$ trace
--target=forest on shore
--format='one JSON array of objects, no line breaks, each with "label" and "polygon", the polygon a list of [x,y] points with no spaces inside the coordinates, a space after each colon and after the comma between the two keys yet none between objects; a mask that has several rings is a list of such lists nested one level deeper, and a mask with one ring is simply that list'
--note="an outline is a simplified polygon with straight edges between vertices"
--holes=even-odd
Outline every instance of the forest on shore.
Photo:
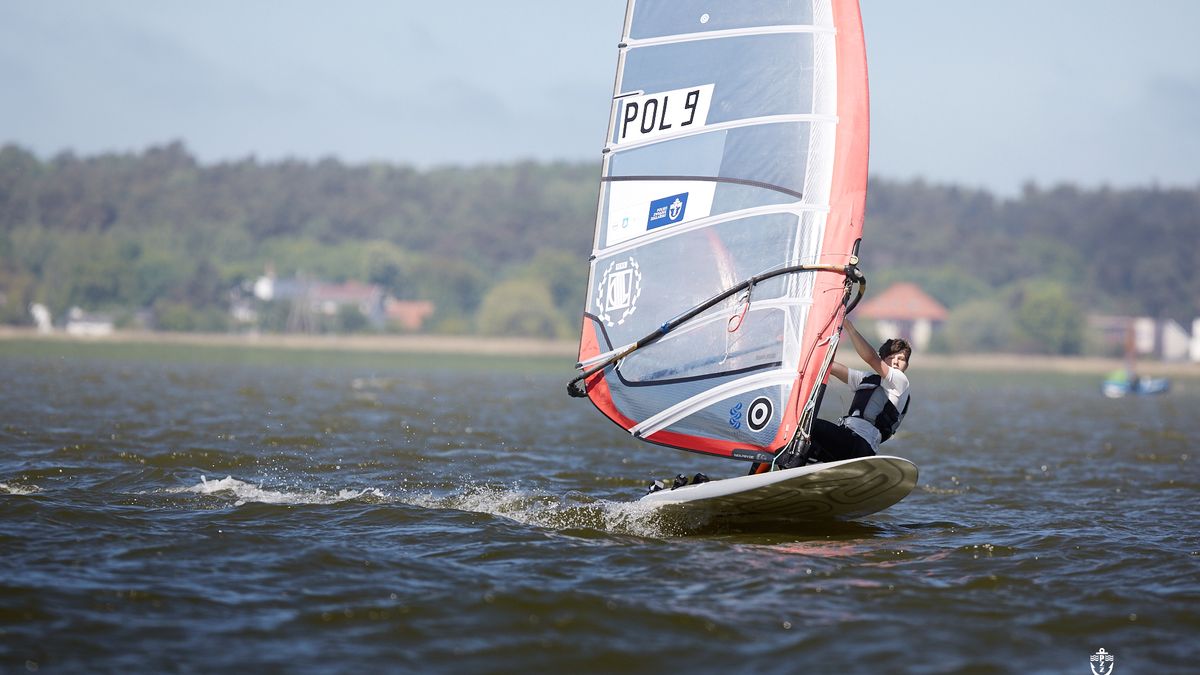
[{"label": "forest on shore", "polygon": [[[242,329],[230,315],[230,301],[270,268],[281,278],[299,276],[376,284],[398,300],[432,300],[437,310],[421,330],[432,334],[496,334],[536,337],[572,337],[577,330],[593,230],[599,162],[535,163],[418,169],[394,164],[345,164],[337,160],[201,163],[179,142],[130,153],[79,157],[67,152],[45,160],[15,145],[0,147],[0,324],[31,324],[30,303],[44,303],[56,317],[71,307],[108,312],[125,324],[149,317],[162,330],[223,332]],[[914,281],[951,310],[934,346],[943,352],[1004,351],[1057,354],[1096,353],[1085,331],[1085,315],[1096,313],[1173,318],[1187,326],[1200,312],[1200,188],[1097,188],[1027,186],[1017,198],[1000,198],[980,189],[877,178],[870,180],[865,240],[860,255],[875,292],[895,281]],[[256,330],[283,331],[287,307],[265,307]],[[341,316],[346,321],[321,327],[326,330],[370,330],[363,321]]]}]

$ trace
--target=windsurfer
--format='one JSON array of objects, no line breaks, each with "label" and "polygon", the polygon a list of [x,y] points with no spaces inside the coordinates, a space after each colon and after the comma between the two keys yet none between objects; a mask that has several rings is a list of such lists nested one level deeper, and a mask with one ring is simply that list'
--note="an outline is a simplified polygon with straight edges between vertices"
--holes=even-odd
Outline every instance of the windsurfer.
[{"label": "windsurfer", "polygon": [[[878,351],[861,335],[850,321],[846,320],[843,327],[860,358],[870,367],[873,373],[852,369],[836,361],[831,364],[831,374],[851,387],[854,395],[847,414],[837,422],[816,418],[812,430],[812,446],[807,454],[808,461],[827,462],[875,455],[880,444],[892,436],[898,428],[908,408],[910,384],[906,374],[912,349],[905,339],[895,338],[885,341]],[[801,460],[798,455],[791,463],[797,466]],[[792,468],[786,465],[780,468]]]}]

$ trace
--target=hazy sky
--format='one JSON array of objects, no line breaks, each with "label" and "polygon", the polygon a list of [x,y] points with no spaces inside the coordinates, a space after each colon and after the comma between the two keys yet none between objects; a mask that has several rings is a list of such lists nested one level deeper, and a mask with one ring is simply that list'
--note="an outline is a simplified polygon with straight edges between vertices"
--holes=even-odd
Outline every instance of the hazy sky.
[{"label": "hazy sky", "polygon": [[[334,156],[350,163],[378,159],[421,166],[509,161],[522,158],[600,161],[625,0],[464,0],[457,2],[329,0],[3,0],[0,4],[0,143],[14,142],[46,158],[67,148],[79,154],[136,150],[178,139],[205,162],[254,156],[264,160]],[[1200,3],[1193,0],[1004,0],[862,0],[872,87],[871,173],[899,180],[914,177],[1014,194],[1024,182],[1171,186],[1200,184],[1200,49],[1193,34],[1200,23]]]}]

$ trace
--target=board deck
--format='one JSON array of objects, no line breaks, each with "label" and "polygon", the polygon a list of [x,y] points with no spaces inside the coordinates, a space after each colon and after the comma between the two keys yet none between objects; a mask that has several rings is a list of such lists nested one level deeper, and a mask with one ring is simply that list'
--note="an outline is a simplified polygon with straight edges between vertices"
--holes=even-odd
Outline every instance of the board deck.
[{"label": "board deck", "polygon": [[891,456],[871,456],[707,482],[651,493],[641,498],[640,503],[651,505],[662,511],[742,519],[781,519],[801,521],[815,521],[854,518],[872,514],[892,506],[909,494],[916,485],[919,472],[915,464],[902,458]]}]

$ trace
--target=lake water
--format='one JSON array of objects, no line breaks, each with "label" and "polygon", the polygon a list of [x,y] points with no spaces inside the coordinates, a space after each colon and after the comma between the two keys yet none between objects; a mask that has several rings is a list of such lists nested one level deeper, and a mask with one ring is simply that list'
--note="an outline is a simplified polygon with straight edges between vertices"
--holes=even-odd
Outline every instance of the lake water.
[{"label": "lake water", "polygon": [[[1098,377],[927,373],[913,365],[914,399],[904,430],[885,447],[921,467],[918,488],[898,506],[855,522],[736,530],[718,525],[688,530],[632,505],[650,479],[697,471],[716,477],[740,474],[745,465],[638,444],[589,405],[564,395],[571,364],[555,361],[316,354],[291,355],[196,349],[45,347],[3,344],[0,352],[0,672],[405,672],[1090,673],[1090,657],[1103,647],[1120,673],[1194,673],[1200,626],[1200,548],[1196,436],[1200,384],[1183,382],[1167,396],[1113,401],[1100,397]],[[845,394],[833,391],[826,408],[843,405]]]}]

